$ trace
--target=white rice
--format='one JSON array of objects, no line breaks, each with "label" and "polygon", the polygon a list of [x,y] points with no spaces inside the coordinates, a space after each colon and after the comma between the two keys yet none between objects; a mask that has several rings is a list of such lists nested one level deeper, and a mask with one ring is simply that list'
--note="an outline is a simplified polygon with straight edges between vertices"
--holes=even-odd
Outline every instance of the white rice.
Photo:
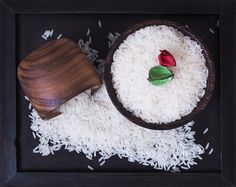
[{"label": "white rice", "polygon": [[98,22],[99,29],[100,28],[102,28],[102,24],[100,19]]},{"label": "white rice", "polygon": [[197,158],[201,160],[202,160],[202,157],[198,155],[197,154]]},{"label": "white rice", "polygon": [[[43,156],[51,154],[51,151],[57,151],[62,147],[70,152],[75,151],[78,153],[84,153],[88,158],[93,158],[95,152],[98,152],[101,157],[98,161],[102,163],[108,159],[112,156],[117,154],[121,157],[125,157],[131,162],[137,162],[144,165],[148,165],[156,168],[169,170],[173,167],[187,166],[192,164],[199,155],[204,153],[204,148],[200,145],[190,140],[193,140],[195,132],[191,130],[192,122],[180,128],[166,131],[155,131],[139,127],[129,121],[120,114],[113,105],[109,99],[104,84],[99,91],[93,96],[83,93],[64,104],[61,110],[63,114],[50,120],[42,120],[34,109],[31,113],[32,120],[31,128],[39,138],[39,144],[32,152],[39,153]],[[56,145],[60,147],[55,150]]]},{"label": "white rice", "polygon": [[62,34],[59,34],[57,38],[58,39],[60,39],[62,36]]},{"label": "white rice", "polygon": [[53,34],[54,30],[53,29],[51,30],[49,36],[50,34],[50,38]]},{"label": "white rice", "polygon": [[36,137],[35,132],[32,131],[33,138],[36,139]]},{"label": "white rice", "polygon": [[32,108],[32,104],[30,102],[28,107],[30,111]]},{"label": "white rice", "polygon": [[212,32],[210,33],[215,34],[215,31],[211,28],[209,28],[209,32]]},{"label": "white rice", "polygon": [[26,96],[23,97],[28,101],[29,101],[29,98]]},{"label": "white rice", "polygon": [[40,36],[45,40],[46,40],[50,37],[52,37],[54,30],[52,29],[50,30],[45,30],[45,32],[43,33],[44,34]]},{"label": "white rice", "polygon": [[[141,118],[147,122],[158,123],[168,123],[177,120],[190,113],[197,105],[200,99],[204,95],[208,74],[208,70],[205,64],[205,59],[202,52],[202,49],[199,44],[175,29],[174,28],[162,25],[164,26],[152,26],[146,27],[137,31],[128,37],[120,46],[114,54],[113,58],[113,62],[111,70],[113,77],[114,87],[116,90],[118,98],[126,109],[130,111],[135,115]],[[165,49],[171,52],[175,58],[178,66],[171,68],[175,75],[173,80],[168,84],[161,86],[153,86],[147,79],[150,68],[159,65],[157,58],[160,49]]]},{"label": "white rice", "polygon": [[208,132],[208,128],[206,128],[203,132],[203,134],[206,134]]},{"label": "white rice", "polygon": [[[98,53],[100,53],[96,50],[90,47],[91,43],[92,45],[92,40],[91,36],[87,35],[89,40],[85,41],[81,39],[78,41],[78,45],[82,50],[83,52],[87,54],[87,56],[91,61],[91,62],[95,63],[95,62],[99,64],[98,67],[97,71],[101,76],[104,69],[105,60],[104,60],[100,58],[99,59]],[[88,29],[89,32],[87,32],[87,34],[90,33],[90,30]]]},{"label": "white rice", "polygon": [[95,169],[91,166],[89,164],[88,167],[87,165],[88,169],[93,170]]},{"label": "white rice", "polygon": [[89,41],[85,41],[81,39],[78,41],[78,45],[82,50],[83,52],[87,54],[87,57],[92,61],[90,62],[95,62],[98,58],[98,51],[94,49],[93,50],[90,46],[92,42],[92,40],[90,36],[88,40]]},{"label": "white rice", "polygon": [[205,147],[205,150],[209,148],[209,142],[208,142]]},{"label": "white rice", "polygon": [[88,29],[86,35],[89,36],[90,34],[90,29]]},{"label": "white rice", "polygon": [[108,41],[108,47],[110,48],[118,37],[120,36],[120,34],[116,32],[115,33],[111,33],[111,32],[107,35]]},{"label": "white rice", "polygon": [[45,40],[47,40],[47,37],[45,35],[41,35],[41,37]]},{"label": "white rice", "polygon": [[186,24],[185,26],[187,29],[191,29],[188,27],[190,26]]},{"label": "white rice", "polygon": [[188,167],[182,166],[181,167],[182,169],[186,170],[190,169]]},{"label": "white rice", "polygon": [[208,154],[211,155],[213,152],[213,147],[209,152]]},{"label": "white rice", "polygon": [[105,164],[105,161],[102,161],[99,165],[101,166]]}]

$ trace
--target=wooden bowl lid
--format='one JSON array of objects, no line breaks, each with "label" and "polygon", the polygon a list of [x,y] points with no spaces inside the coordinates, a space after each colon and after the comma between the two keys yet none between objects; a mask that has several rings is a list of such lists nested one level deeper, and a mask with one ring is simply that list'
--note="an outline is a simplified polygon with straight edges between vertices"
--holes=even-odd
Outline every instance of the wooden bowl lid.
[{"label": "wooden bowl lid", "polygon": [[[121,114],[134,123],[142,127],[157,130],[164,130],[173,129],[181,126],[189,122],[195,118],[201,111],[205,109],[210,99],[214,89],[215,75],[214,63],[211,56],[209,51],[199,37],[191,32],[185,27],[177,23],[165,20],[155,19],[157,20],[149,20],[138,23],[134,25],[129,28],[123,33],[120,36],[114,43],[111,47],[108,53],[106,60],[105,66],[104,79],[107,91],[110,97],[112,102]],[[197,107],[195,107],[191,113],[183,117],[179,120],[174,121],[167,124],[161,123],[162,124],[153,123],[149,123],[138,117],[134,115],[124,107],[117,97],[116,92],[113,86],[112,76],[111,72],[111,68],[113,60],[113,56],[115,52],[127,37],[136,31],[140,29],[152,25],[165,25],[173,27],[180,31],[185,35],[188,36],[199,44],[203,50],[203,54],[206,60],[206,65],[208,69],[209,75],[208,73],[207,85],[205,90],[205,94],[198,103]]]},{"label": "wooden bowl lid", "polygon": [[64,38],[52,41],[36,49],[23,59],[18,67],[18,77],[25,93],[41,118],[45,119],[49,119],[60,114],[59,107],[70,99],[90,88],[98,88],[101,84],[101,80],[93,65],[75,42],[69,39]]}]

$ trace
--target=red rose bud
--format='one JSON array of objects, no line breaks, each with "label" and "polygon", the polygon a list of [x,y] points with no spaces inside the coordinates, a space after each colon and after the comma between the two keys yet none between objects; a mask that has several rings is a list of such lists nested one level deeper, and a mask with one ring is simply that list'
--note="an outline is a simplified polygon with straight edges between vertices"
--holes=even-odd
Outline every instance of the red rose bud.
[{"label": "red rose bud", "polygon": [[166,50],[160,50],[161,54],[158,55],[158,59],[161,65],[164,66],[168,67],[172,66],[176,66],[176,62],[174,58],[170,52]]}]

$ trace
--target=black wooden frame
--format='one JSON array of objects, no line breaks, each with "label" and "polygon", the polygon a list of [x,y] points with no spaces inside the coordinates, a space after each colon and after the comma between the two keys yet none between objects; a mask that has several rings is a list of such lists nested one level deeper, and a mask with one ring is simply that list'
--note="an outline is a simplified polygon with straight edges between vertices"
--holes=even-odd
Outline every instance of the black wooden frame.
[{"label": "black wooden frame", "polygon": [[[185,186],[189,185],[194,186],[236,186],[236,127],[234,114],[236,101],[235,93],[236,73],[233,71],[236,70],[236,39],[235,35],[236,31],[236,2],[233,0],[170,0],[138,0],[134,1],[112,0],[88,0],[84,1],[74,0],[41,0],[37,1],[31,0],[2,0],[0,3],[0,186],[28,186],[32,187],[41,186],[77,186],[152,186]],[[221,156],[222,164],[220,173],[180,173],[176,174],[168,173],[95,173],[97,172],[86,173],[80,172],[76,173],[62,172],[56,173],[52,172],[48,173],[42,172],[21,172],[17,171],[16,144],[16,65],[15,55],[16,49],[15,37],[16,31],[15,23],[16,15],[21,14],[47,14],[45,13],[54,14],[58,13],[69,14],[99,13],[136,14],[140,13],[159,14],[215,14],[219,16],[220,22],[220,54],[221,108],[221,132],[222,152]]]}]

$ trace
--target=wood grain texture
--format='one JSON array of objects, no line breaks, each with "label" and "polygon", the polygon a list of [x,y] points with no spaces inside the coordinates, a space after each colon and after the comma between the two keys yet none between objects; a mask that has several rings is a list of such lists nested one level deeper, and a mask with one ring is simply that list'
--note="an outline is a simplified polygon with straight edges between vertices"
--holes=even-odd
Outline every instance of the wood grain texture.
[{"label": "wood grain texture", "polygon": [[[215,72],[214,63],[211,56],[209,51],[207,48],[198,36],[194,34],[185,27],[177,23],[166,20],[158,19],[153,20],[147,20],[136,24],[130,27],[123,33],[121,35],[115,42],[108,53],[106,60],[105,67],[104,79],[108,93],[114,105],[120,112],[122,114],[128,119],[134,123],[140,126],[151,129],[156,130],[166,130],[176,128],[181,126],[189,122],[195,118],[197,114],[204,110],[208,103],[210,99],[213,92],[215,80]],[[200,100],[197,105],[190,114],[187,115],[178,120],[171,122],[167,124],[163,123],[159,124],[155,123],[149,123],[138,117],[134,115],[129,111],[123,107],[122,103],[118,100],[116,92],[113,86],[112,76],[111,72],[111,68],[113,60],[113,56],[115,52],[119,47],[122,42],[131,34],[138,30],[147,26],[151,26],[152,25],[165,25],[173,27],[181,31],[184,35],[188,36],[199,44],[203,50],[203,54],[206,60],[206,65],[208,69],[208,73],[207,85],[205,90],[205,94]]]},{"label": "wood grain texture", "polygon": [[90,88],[95,89],[99,87],[101,83],[101,80],[95,68],[76,43],[69,39],[63,38],[61,39],[52,41],[40,47],[32,52],[22,60],[18,68],[18,75],[22,88],[41,118],[45,119],[49,119],[59,115],[60,114],[59,107],[70,99]]}]

